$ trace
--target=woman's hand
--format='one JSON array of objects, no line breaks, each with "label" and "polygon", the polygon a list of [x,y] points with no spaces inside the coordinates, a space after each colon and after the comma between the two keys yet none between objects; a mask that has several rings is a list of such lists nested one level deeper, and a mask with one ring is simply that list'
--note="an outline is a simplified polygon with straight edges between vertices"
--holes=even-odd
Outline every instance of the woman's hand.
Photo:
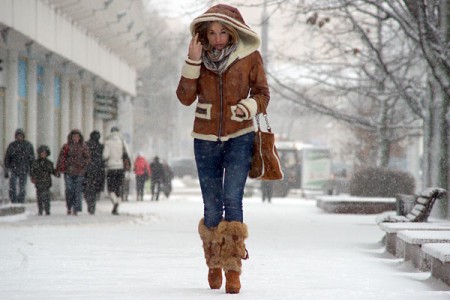
[{"label": "woman's hand", "polygon": [[198,32],[192,39],[189,45],[189,50],[188,57],[193,60],[197,61],[201,59],[202,51],[203,51],[203,47],[201,43],[198,39]]},{"label": "woman's hand", "polygon": [[245,115],[242,109],[238,107],[237,107],[235,111],[236,116],[239,117],[244,118],[245,116]]}]

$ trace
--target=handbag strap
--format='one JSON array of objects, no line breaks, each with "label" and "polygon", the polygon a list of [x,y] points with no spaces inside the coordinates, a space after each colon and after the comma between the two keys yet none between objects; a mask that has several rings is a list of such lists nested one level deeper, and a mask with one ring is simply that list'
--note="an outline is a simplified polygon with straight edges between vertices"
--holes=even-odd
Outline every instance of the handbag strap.
[{"label": "handbag strap", "polygon": [[268,132],[271,132],[271,128],[269,124],[268,115],[266,112],[262,112],[264,113],[257,114],[255,115],[255,119],[257,124],[258,130],[261,131],[260,126],[260,124],[259,115],[262,114],[265,120],[266,126]]}]

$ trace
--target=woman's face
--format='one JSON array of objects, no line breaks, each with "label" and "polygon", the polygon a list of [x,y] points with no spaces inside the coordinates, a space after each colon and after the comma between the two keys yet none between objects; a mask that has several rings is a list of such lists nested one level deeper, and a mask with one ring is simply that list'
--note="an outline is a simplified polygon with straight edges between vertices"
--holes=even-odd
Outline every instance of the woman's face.
[{"label": "woman's face", "polygon": [[76,133],[74,135],[73,133],[72,139],[74,143],[79,143],[81,139],[80,135]]},{"label": "woman's face", "polygon": [[206,34],[209,43],[214,49],[219,50],[221,50],[227,46],[230,38],[229,34],[223,26],[223,25],[218,22],[213,22],[208,26]]}]

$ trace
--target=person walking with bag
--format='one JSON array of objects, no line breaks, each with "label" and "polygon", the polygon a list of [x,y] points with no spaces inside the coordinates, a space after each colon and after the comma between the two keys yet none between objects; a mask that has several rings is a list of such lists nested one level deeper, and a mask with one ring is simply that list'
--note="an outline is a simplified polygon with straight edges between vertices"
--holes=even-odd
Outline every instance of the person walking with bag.
[{"label": "person walking with bag", "polygon": [[69,134],[67,138],[67,143],[62,146],[58,157],[56,171],[57,174],[64,173],[66,203],[67,207],[67,214],[78,215],[76,214],[82,210],[82,198],[83,182],[87,167],[91,161],[89,149],[84,141],[84,137],[78,129],[73,129]]},{"label": "person walking with bag", "polygon": [[118,209],[122,196],[125,171],[129,171],[130,167],[128,152],[124,142],[122,136],[117,127],[112,127],[111,132],[105,140],[103,152],[103,158],[106,162],[107,178],[107,186],[108,194],[113,205],[112,214],[114,215],[118,215]]},{"label": "person walking with bag", "polygon": [[238,9],[224,4],[219,4],[210,8],[203,14],[193,20],[190,26],[192,37],[176,94],[182,104],[191,106],[197,99],[193,131],[195,156],[204,206],[204,213],[198,228],[208,269],[208,281],[211,289],[219,289],[222,284],[222,270],[225,274],[226,280],[225,289],[227,293],[239,293],[241,288],[240,277],[242,270],[241,260],[248,258],[247,251],[244,242],[248,235],[248,230],[243,217],[243,198],[244,188],[251,163],[255,130],[253,119],[256,114],[266,110],[270,95],[261,55],[257,50],[260,44],[260,38],[245,22]]}]

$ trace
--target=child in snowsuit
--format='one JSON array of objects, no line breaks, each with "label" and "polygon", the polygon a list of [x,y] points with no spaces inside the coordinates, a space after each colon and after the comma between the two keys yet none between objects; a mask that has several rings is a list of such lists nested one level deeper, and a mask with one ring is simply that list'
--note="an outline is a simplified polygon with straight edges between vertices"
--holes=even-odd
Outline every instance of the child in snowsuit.
[{"label": "child in snowsuit", "polygon": [[51,176],[52,174],[56,176],[55,170],[53,162],[48,159],[50,152],[49,148],[45,145],[41,145],[37,150],[38,158],[32,163],[31,168],[31,181],[35,184],[36,190],[38,210],[38,214],[42,215],[44,210],[46,215],[50,215],[50,188],[52,184]]}]

